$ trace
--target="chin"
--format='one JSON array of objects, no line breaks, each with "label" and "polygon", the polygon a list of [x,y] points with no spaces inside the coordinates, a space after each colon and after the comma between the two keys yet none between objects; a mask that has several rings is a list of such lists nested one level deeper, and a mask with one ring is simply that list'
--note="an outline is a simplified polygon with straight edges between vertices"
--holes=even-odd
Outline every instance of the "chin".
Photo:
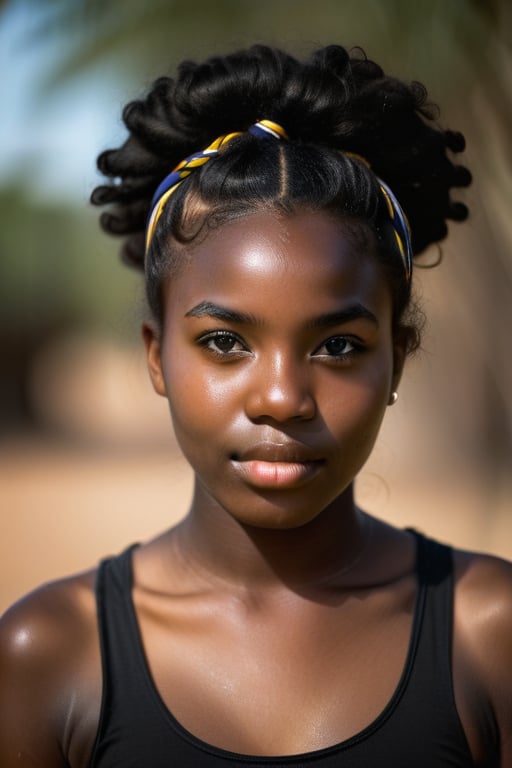
[{"label": "chin", "polygon": [[270,498],[268,493],[259,495],[259,500],[252,504],[247,503],[242,506],[237,507],[237,510],[244,509],[244,515],[237,512],[230,513],[233,518],[243,526],[271,530],[295,530],[316,522],[320,520],[328,509],[333,509],[333,503],[344,494],[342,490],[334,499],[325,499],[325,503],[319,505],[318,497],[308,503],[303,494],[300,494],[301,498],[297,499],[297,494],[294,498],[285,498],[280,494],[281,498]]}]

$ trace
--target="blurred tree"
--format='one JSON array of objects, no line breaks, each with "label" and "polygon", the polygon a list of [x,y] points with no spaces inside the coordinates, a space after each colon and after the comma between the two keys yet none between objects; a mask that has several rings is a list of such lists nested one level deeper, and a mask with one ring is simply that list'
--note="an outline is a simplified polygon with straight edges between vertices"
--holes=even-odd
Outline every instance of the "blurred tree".
[{"label": "blurred tree", "polygon": [[[62,51],[62,58],[54,72],[55,83],[97,67],[133,77],[147,74],[158,76],[164,68],[172,71],[178,61],[185,57],[203,56],[256,42],[283,45],[299,53],[317,44],[338,41],[345,45],[360,45],[390,68],[425,74],[438,92],[454,92],[483,78],[488,78],[494,88],[501,90],[503,83],[500,48],[510,49],[512,42],[511,14],[507,0],[416,0],[415,4],[404,0],[347,0],[341,5],[337,0],[318,0],[313,4],[304,0],[261,0],[257,3],[246,0],[153,0],[143,4],[135,0],[105,3],[100,0],[53,0],[46,5],[33,32],[34,37],[53,37]],[[28,5],[39,6],[38,0],[25,0]],[[10,0],[5,6],[16,5],[17,0]]]},{"label": "blurred tree", "polygon": [[0,208],[2,219],[0,230],[0,345],[3,374],[0,379],[0,423],[3,428],[31,423],[32,413],[26,387],[33,358],[41,346],[60,334],[81,326],[101,325],[104,334],[106,328],[119,339],[134,333],[134,323],[140,312],[132,312],[139,282],[135,274],[119,268],[105,239],[98,239],[96,215],[90,210],[85,214],[75,206],[32,201],[23,186],[10,186],[0,189]]}]

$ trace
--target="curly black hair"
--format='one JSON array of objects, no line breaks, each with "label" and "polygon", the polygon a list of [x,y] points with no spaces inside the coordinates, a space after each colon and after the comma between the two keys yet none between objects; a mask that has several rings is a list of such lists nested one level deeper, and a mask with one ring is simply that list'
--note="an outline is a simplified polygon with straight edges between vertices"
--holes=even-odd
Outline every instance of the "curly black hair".
[{"label": "curly black hair", "polygon": [[[205,226],[216,226],[230,218],[273,207],[289,212],[302,208],[328,211],[341,218],[350,218],[371,229],[377,240],[379,257],[392,289],[395,324],[400,324],[410,304],[410,288],[390,236],[390,221],[375,175],[389,184],[409,219],[414,255],[447,236],[447,219],[462,221],[469,215],[466,205],[451,200],[450,188],[468,186],[472,177],[465,167],[454,164],[446,152],[460,153],[466,144],[461,133],[441,130],[436,124],[437,108],[428,102],[426,88],[418,82],[407,83],[386,74],[358,48],[350,53],[336,44],[318,50],[303,62],[280,50],[260,45],[198,64],[187,60],[180,65],[175,80],[165,76],[156,81],[145,99],[129,102],[122,115],[130,136],[119,149],[104,151],[98,158],[98,168],[110,181],[92,191],[92,204],[112,206],[101,215],[101,225],[108,233],[125,236],[122,252],[123,260],[145,270],[148,301],[156,320],[162,321],[161,281],[179,261],[180,245],[192,241]],[[211,143],[218,135],[244,130],[263,117],[279,123],[286,131],[290,141],[262,141],[248,132],[229,143],[217,157],[187,178],[164,209],[149,251],[145,255],[144,235],[151,198],[161,180],[185,157]],[[345,151],[365,157],[372,169],[346,155]],[[418,333],[412,334],[411,349],[418,345]]]}]

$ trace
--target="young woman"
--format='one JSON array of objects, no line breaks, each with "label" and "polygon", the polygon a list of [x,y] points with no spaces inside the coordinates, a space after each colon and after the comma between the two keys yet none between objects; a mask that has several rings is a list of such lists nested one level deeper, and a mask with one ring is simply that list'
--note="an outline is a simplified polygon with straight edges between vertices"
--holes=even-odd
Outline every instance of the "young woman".
[{"label": "young woman", "polygon": [[353,500],[353,481],[371,451],[387,406],[395,403],[404,360],[419,344],[419,329],[411,303],[412,256],[446,235],[446,219],[464,220],[467,208],[451,199],[451,188],[469,184],[469,173],[449,158],[465,144],[461,135],[436,128],[422,86],[388,78],[376,64],[335,46],[320,50],[305,63],[265,46],[179,68],[177,79],[159,79],[145,100],[128,104],[123,115],[130,134],[122,148],[102,154],[98,165],[110,181],[93,192],[93,203],[113,206],[101,219],[108,232],[124,235],[123,256],[144,270],[152,318],[143,328],[150,375],[156,392],[168,399],[177,439],[196,476],[189,514],[179,526],[102,564],[99,569],[43,587],[8,611],[1,624],[0,763],[3,767],[144,768],[241,766],[346,768],[512,766],[512,568],[495,558],[452,550],[409,530],[398,530],[358,509]]}]

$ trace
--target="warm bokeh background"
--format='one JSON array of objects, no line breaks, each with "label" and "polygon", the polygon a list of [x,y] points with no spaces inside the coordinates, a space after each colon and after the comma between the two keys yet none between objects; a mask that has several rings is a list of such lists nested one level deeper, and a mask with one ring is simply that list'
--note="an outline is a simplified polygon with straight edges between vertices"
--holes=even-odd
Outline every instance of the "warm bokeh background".
[{"label": "warm bokeh background", "polygon": [[[214,0],[112,0],[0,1],[1,117],[0,121],[0,610],[39,582],[92,565],[104,555],[159,531],[185,512],[191,477],[174,444],[165,404],[151,392],[144,369],[138,331],[144,308],[139,278],[118,264],[115,245],[100,233],[86,199],[95,183],[94,156],[125,136],[119,117],[122,103],[140,94],[155,76],[172,72],[179,59],[202,57],[255,42],[273,42],[300,54],[329,41],[360,46],[392,73],[427,82],[432,99],[441,104],[441,124],[464,130],[469,144],[465,159],[475,175],[475,184],[463,195],[473,211],[469,224],[451,227],[439,269],[416,272],[417,286],[429,318],[423,352],[409,364],[398,403],[389,413],[374,456],[358,482],[359,499],[365,507],[401,525],[413,525],[452,543],[512,557],[511,475],[512,385],[510,338],[512,311],[512,183],[510,137],[512,133],[512,15],[507,0],[314,0]],[[425,260],[438,258],[434,249]]]}]

